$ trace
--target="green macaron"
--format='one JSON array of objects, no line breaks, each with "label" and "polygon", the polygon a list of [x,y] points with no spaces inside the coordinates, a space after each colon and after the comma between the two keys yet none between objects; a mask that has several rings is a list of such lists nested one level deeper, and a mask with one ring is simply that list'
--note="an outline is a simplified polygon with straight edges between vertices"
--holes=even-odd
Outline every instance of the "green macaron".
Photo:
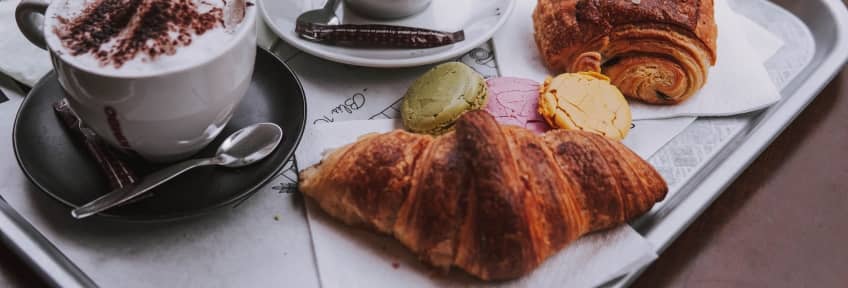
[{"label": "green macaron", "polygon": [[461,62],[449,62],[437,66],[428,71],[414,82],[405,94],[401,109],[401,114],[404,127],[411,132],[439,135],[452,130],[454,123],[464,112],[481,109],[485,106],[487,99],[487,86],[484,78],[471,68]]}]

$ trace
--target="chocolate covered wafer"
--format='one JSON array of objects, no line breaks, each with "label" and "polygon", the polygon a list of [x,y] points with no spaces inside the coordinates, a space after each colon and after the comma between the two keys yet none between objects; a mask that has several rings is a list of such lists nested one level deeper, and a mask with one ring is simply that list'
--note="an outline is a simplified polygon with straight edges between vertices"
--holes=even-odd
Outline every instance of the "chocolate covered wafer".
[{"label": "chocolate covered wafer", "polygon": [[448,45],[465,40],[464,31],[452,32],[446,32],[420,28],[400,26],[375,24],[358,24],[326,25],[301,22],[297,22],[296,31],[300,37],[311,41],[333,45],[343,46],[373,48],[410,48],[414,49],[438,47]]},{"label": "chocolate covered wafer", "polygon": [[72,111],[68,105],[67,100],[63,99],[53,105],[54,110],[64,126],[70,132],[74,141],[83,146],[95,160],[108,180],[109,185],[112,190],[123,188],[138,181],[138,177],[128,164],[124,161],[104,143],[97,139],[93,132],[83,124],[78,116]]}]

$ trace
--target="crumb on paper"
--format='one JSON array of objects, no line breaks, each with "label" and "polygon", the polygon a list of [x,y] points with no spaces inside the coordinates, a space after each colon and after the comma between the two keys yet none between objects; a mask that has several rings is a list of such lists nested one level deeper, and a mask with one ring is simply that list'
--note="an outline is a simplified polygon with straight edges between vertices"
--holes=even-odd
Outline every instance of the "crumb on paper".
[{"label": "crumb on paper", "polygon": [[279,215],[276,215],[272,218],[276,221],[279,221],[280,219]]}]

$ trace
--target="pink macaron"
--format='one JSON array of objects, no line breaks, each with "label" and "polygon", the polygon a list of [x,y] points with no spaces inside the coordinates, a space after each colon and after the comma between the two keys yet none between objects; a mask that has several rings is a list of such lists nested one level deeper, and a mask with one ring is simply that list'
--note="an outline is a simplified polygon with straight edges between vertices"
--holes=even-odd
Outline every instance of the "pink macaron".
[{"label": "pink macaron", "polygon": [[544,119],[538,112],[538,101],[540,85],[538,82],[526,79],[510,77],[502,77],[498,78],[492,78],[487,80],[488,88],[488,103],[484,109],[494,116],[498,122],[502,124],[519,126],[538,133],[543,133],[551,129]]}]

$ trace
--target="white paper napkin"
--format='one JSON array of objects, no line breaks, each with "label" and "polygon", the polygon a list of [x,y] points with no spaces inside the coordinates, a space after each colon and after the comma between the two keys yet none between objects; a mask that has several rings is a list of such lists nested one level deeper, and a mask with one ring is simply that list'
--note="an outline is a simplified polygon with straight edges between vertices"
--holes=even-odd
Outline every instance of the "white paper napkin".
[{"label": "white paper napkin", "polygon": [[[656,257],[653,246],[627,225],[606,232],[598,233],[582,238],[551,258],[530,275],[517,280],[505,283],[486,285],[460,273],[453,273],[446,276],[433,273],[395,240],[364,230],[348,227],[324,214],[318,207],[310,203],[307,209],[320,278],[324,287],[370,287],[379,282],[382,287],[436,287],[455,286],[592,287],[606,282],[649,263]],[[313,126],[305,132],[302,142],[311,144],[301,146],[296,153],[300,168],[305,168],[318,163],[325,152],[356,141],[360,136],[371,133],[385,133],[401,127],[399,121],[391,119],[347,121]],[[678,119],[638,121],[625,144],[644,158],[649,157],[694,120],[694,118],[676,118]]]},{"label": "white paper napkin", "polygon": [[650,243],[628,226],[622,226],[616,229],[583,237],[553,256],[529,275],[516,280],[500,283],[485,283],[456,271],[444,276],[421,263],[397,241],[363,230],[346,226],[324,214],[312,201],[308,201],[308,212],[314,247],[322,287],[328,288],[383,287],[594,287],[621,276],[654,260],[656,256]]},{"label": "white paper napkin", "polygon": [[20,82],[30,86],[34,85],[42,76],[52,69],[49,57],[47,52],[30,43],[19,30],[14,17],[14,12],[19,0],[1,0],[0,5],[0,44],[0,72],[5,74]]},{"label": "white paper napkin", "polygon": [[[681,104],[673,106],[660,106],[644,104],[630,101],[634,119],[659,119],[683,116],[723,116],[739,114],[762,109],[778,101],[780,97],[778,90],[770,79],[762,62],[772,56],[783,43],[779,39],[750,21],[732,11],[724,0],[715,1],[715,17],[718,27],[718,57],[716,65],[710,69],[709,80],[700,92]],[[506,25],[495,35],[494,40],[497,61],[502,75],[527,78],[541,81],[550,74],[543,64],[533,38],[532,13],[537,1],[517,1],[516,9]],[[758,45],[766,48],[753,49],[749,44],[748,39],[769,40]]]},{"label": "white paper napkin", "polygon": [[759,56],[758,61],[764,63],[777,53],[785,44],[783,40],[760,25],[749,18],[735,12],[736,27],[742,27],[747,43],[757,51],[756,55]]}]

